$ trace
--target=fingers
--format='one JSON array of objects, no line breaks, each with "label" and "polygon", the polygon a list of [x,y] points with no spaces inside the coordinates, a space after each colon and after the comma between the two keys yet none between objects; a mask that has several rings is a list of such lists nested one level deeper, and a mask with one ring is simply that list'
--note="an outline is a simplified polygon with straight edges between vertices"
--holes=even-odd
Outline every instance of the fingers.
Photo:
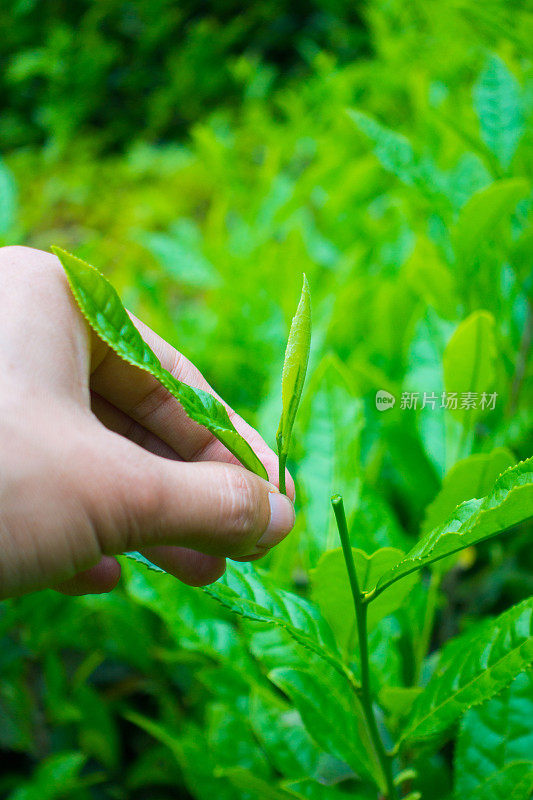
[{"label": "fingers", "polygon": [[118,583],[120,577],[121,569],[119,564],[116,559],[108,556],[103,556],[99,562],[91,568],[77,574],[73,577],[60,583],[54,587],[58,591],[66,595],[75,596],[89,594],[97,594],[110,592]]},{"label": "fingers", "polygon": [[[143,550],[155,546],[176,546],[219,557],[240,557],[265,553],[287,535],[294,525],[294,509],[289,499],[279,493],[272,485],[241,467],[232,464],[216,462],[183,463],[156,457],[112,434],[105,434],[106,444],[99,450],[106,453],[105,460],[91,467],[99,486],[87,495],[88,508],[103,554],[114,554],[129,550]],[[220,567],[212,562],[206,569]]]},{"label": "fingers", "polygon": [[204,586],[215,582],[224,574],[226,566],[225,558],[206,555],[197,551],[185,548],[168,546],[157,546],[159,547],[144,548],[142,552],[152,562],[190,586]]},{"label": "fingers", "polygon": [[[191,421],[175,398],[150,375],[132,366],[95,340],[94,344],[91,386],[93,391],[163,441],[185,460],[238,462],[220,442],[206,429]],[[164,367],[180,380],[196,388],[201,388],[217,396],[198,370],[182,355],[145,325],[132,316],[133,321],[148,344],[156,354]],[[259,434],[226,405],[232,422],[241,435],[247,440],[265,466],[271,482],[278,486],[278,459]],[[287,483],[289,497],[294,497],[294,484],[288,474]]]}]

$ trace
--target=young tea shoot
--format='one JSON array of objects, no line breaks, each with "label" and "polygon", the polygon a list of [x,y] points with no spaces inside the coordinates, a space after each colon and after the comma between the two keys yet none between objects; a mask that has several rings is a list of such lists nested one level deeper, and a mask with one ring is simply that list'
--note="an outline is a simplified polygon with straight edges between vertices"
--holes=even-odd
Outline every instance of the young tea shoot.
[{"label": "young tea shoot", "polygon": [[301,296],[297,309],[292,321],[286,349],[282,375],[282,412],[276,438],[279,461],[279,487],[281,492],[286,493],[286,483],[285,474],[292,430],[302,394],[308,364],[311,340],[311,312],[310,293],[307,280],[304,273]]}]

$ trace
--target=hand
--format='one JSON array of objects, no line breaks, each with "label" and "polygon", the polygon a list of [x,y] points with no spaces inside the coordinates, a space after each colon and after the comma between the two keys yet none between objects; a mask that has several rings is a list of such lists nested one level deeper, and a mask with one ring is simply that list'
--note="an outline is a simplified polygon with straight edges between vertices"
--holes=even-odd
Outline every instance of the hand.
[{"label": "hand", "polygon": [[[74,302],[60,262],[50,254],[23,247],[7,247],[0,250],[0,598],[51,586],[71,595],[112,590],[120,576],[120,565],[112,555],[136,549],[187,584],[202,585],[216,580],[225,570],[225,557],[243,560],[258,558],[283,539],[294,525],[293,503],[277,490],[278,459],[253,428],[228,408],[234,426],[248,440],[267,469],[272,484],[245,470],[214,436],[188,418],[179,404],[154,378],[121,360],[90,330]],[[139,321],[133,320],[166,369],[190,385],[212,391],[195,366]],[[294,485],[288,476],[288,493],[294,498]]]}]

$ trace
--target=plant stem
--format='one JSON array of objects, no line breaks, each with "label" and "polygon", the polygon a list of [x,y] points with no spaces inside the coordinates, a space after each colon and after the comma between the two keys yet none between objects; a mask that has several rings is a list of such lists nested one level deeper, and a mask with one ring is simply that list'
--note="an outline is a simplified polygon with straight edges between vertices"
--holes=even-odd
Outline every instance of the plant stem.
[{"label": "plant stem", "polygon": [[331,500],[336,520],[349,579],[356,617],[359,642],[361,665],[361,691],[359,696],[370,734],[385,780],[387,788],[386,800],[398,800],[398,793],[394,781],[391,756],[386,751],[378,729],[373,707],[370,674],[367,629],[367,604],[363,603],[351,547],[342,497],[338,495],[334,495]]},{"label": "plant stem", "polygon": [[287,453],[283,449],[283,436],[279,432],[276,438],[278,452],[279,474],[279,489],[281,494],[286,494],[286,469]]},{"label": "plant stem", "polygon": [[419,683],[424,659],[428,652],[435,619],[435,614],[439,595],[440,579],[440,575],[436,570],[432,570],[426,600],[426,604],[424,620],[421,634],[416,651],[416,669],[415,682]]}]

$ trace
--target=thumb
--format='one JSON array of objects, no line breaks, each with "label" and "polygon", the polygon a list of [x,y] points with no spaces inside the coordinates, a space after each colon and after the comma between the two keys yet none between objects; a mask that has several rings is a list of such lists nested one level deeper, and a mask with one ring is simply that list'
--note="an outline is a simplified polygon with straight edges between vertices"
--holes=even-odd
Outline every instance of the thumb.
[{"label": "thumb", "polygon": [[274,486],[240,466],[221,462],[177,462],[153,455],[117,436],[113,453],[108,446],[109,460],[100,472],[103,484],[96,505],[91,514],[102,552],[110,554],[159,545],[175,545],[192,549],[210,555],[234,558],[264,554],[286,536],[294,525],[294,509],[291,501]]}]

